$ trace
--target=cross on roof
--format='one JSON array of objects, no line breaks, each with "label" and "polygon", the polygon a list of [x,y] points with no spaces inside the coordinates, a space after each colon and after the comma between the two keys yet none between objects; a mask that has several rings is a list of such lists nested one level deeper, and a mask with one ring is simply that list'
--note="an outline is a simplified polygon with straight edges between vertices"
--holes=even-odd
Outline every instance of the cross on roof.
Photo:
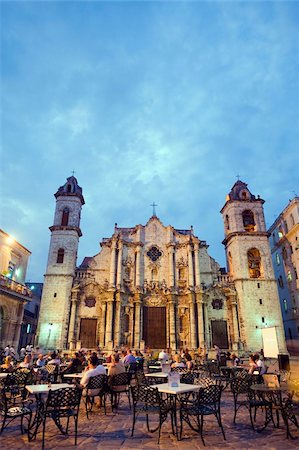
[{"label": "cross on roof", "polygon": [[154,204],[149,205],[153,207],[153,216],[156,216],[156,212],[155,207],[159,205],[155,204],[155,202],[152,203]]},{"label": "cross on roof", "polygon": [[238,173],[236,176],[239,182],[240,178],[240,175]]},{"label": "cross on roof", "polygon": [[75,172],[74,170],[70,173],[72,173],[72,176],[74,176]]}]

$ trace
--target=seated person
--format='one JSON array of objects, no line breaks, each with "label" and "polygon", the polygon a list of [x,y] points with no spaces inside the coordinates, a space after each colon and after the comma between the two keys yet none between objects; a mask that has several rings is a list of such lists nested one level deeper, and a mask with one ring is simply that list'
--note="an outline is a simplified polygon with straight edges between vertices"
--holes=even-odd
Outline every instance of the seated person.
[{"label": "seated person", "polygon": [[39,367],[44,367],[46,363],[46,361],[42,353],[41,352],[38,356],[37,360],[36,361],[36,366]]},{"label": "seated person", "polygon": [[[106,369],[102,364],[98,365],[98,358],[94,355],[90,357],[88,361],[88,365],[84,372],[84,374],[80,382],[81,387],[85,387],[87,386],[90,379],[92,377],[99,375],[106,375]],[[90,393],[89,391],[89,395],[97,395],[93,391],[92,389]]]},{"label": "seated person", "polygon": [[254,354],[251,354],[249,357],[249,368],[248,373],[253,375],[254,371],[259,371],[257,363],[258,355]]},{"label": "seated person", "polygon": [[238,366],[240,363],[240,358],[234,353],[231,354],[231,359],[233,363],[233,366]]},{"label": "seated person", "polygon": [[21,362],[18,367],[22,368],[26,368],[28,369],[32,367],[33,363],[32,364],[32,359],[31,354],[29,354],[25,356],[24,361]]},{"label": "seated person", "polygon": [[125,357],[123,361],[125,365],[131,364],[132,363],[136,363],[136,359],[132,353],[132,352],[129,348],[127,351],[127,355]]},{"label": "seated person", "polygon": [[185,364],[183,363],[179,354],[175,354],[173,358],[174,362],[171,364],[171,368],[182,367],[182,368],[185,367]]},{"label": "seated person", "polygon": [[57,352],[53,352],[51,355],[51,359],[46,363],[49,364],[59,365],[61,364],[61,360],[60,359],[56,353]]},{"label": "seated person", "polygon": [[267,373],[268,367],[268,365],[267,367],[262,356],[260,356],[257,360],[256,362],[260,375],[262,375],[266,373]]},{"label": "seated person", "polygon": [[[80,359],[79,358],[79,353],[77,352],[75,352],[73,357],[66,368],[62,371],[62,374],[68,374],[77,373],[82,371],[82,364]],[[95,354],[96,358],[98,357]]]},{"label": "seated person", "polygon": [[4,362],[0,367],[0,371],[3,372],[9,372],[9,373],[14,371],[13,360],[12,362],[12,357],[10,355],[5,357]]},{"label": "seated person", "polygon": [[189,370],[194,369],[194,363],[193,363],[191,355],[188,352],[186,355],[185,353],[186,366],[188,369]]},{"label": "seated person", "polygon": [[168,361],[169,359],[169,357],[166,351],[167,350],[163,350],[159,353],[158,360],[162,362],[160,363],[164,363]]}]

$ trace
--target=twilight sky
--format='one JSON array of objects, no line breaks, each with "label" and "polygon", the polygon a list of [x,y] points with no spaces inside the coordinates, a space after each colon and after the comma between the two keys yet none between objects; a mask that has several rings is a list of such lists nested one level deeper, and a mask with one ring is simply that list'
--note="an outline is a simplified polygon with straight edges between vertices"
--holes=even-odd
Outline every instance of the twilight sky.
[{"label": "twilight sky", "polygon": [[115,221],[120,227],[146,223],[152,213],[151,202],[157,202],[157,215],[165,225],[171,224],[176,228],[188,228],[193,224],[195,234],[210,245],[209,252],[221,265],[225,265],[222,218],[219,212],[238,174],[253,193],[265,199],[265,214],[268,227],[298,190],[299,156],[299,3],[295,2],[107,2],[53,2],[1,1],[1,198],[1,227],[32,251],[27,277],[31,281],[42,281],[45,272],[50,234],[48,228],[53,222],[55,203],[53,195],[74,169],[85,198],[81,224],[83,234],[79,247],[79,259],[97,254],[101,239],[112,235]]}]

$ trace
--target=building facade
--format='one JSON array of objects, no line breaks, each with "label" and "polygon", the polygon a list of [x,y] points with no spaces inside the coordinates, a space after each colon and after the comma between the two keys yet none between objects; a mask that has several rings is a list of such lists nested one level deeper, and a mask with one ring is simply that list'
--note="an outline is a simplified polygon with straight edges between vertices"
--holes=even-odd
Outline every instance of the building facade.
[{"label": "building facade", "polygon": [[[76,268],[77,247],[80,235],[80,212],[85,200],[75,177],[70,177],[55,195],[57,199],[54,224],[51,229],[51,240],[38,329],[39,345],[50,348],[95,348],[98,344],[101,348],[110,349],[123,343],[136,348],[169,348],[173,351],[183,346],[195,349],[204,345],[209,348],[216,344],[221,348],[239,350],[256,350],[262,347],[261,329],[265,318],[271,326],[276,326],[280,353],[285,351],[282,320],[263,215],[263,199],[256,200],[249,192],[245,183],[237,182],[230,193],[222,212],[226,226],[225,248],[230,261],[230,272],[226,273],[208,253],[208,244],[196,236],[192,228],[181,230],[163,224],[154,212],[146,224],[127,228],[115,226],[112,236],[101,241],[101,251],[94,256],[85,258],[80,266]],[[260,273],[256,271],[253,279],[248,263],[248,250],[260,251]],[[243,229],[242,212],[250,207],[253,211],[257,225],[251,230]],[[253,307],[263,295],[263,303],[259,308],[259,314],[253,314]],[[239,196],[241,188],[249,197]],[[241,274],[238,264],[244,265]],[[227,219],[232,224],[227,229]]]},{"label": "building facade", "polygon": [[19,348],[26,347],[28,344],[33,345],[35,344],[35,339],[37,328],[40,306],[41,299],[43,286],[43,283],[35,283],[29,282],[25,283],[28,289],[30,289],[32,293],[31,301],[26,304],[24,309],[24,313],[20,336]]},{"label": "building facade", "polygon": [[24,284],[25,280],[28,262],[31,252],[15,240],[8,234],[0,229],[0,321],[0,348],[10,344],[17,350],[19,342],[21,326],[22,326],[25,305],[31,301],[32,294],[30,289]]},{"label": "building facade", "polygon": [[274,222],[269,229],[269,238],[275,275],[277,281],[284,326],[285,334],[290,352],[294,346],[294,342],[299,340],[299,281],[298,277],[299,271],[299,197],[294,197]]}]

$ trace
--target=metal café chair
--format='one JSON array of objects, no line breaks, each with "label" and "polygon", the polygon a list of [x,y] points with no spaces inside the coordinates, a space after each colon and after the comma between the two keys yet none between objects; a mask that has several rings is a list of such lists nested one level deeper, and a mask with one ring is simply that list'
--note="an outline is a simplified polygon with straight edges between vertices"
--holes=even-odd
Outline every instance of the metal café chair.
[{"label": "metal caf\u00e9 chair", "polygon": [[[82,392],[82,388],[75,386],[77,387],[71,387],[54,390],[50,390],[44,407],[39,409],[38,413],[40,417],[39,418],[42,424],[42,448],[44,450],[46,422],[47,418],[51,418],[59,430],[64,435],[68,435],[70,417],[73,417],[75,426],[75,445],[77,445],[77,436],[78,420],[79,408]],[[63,419],[65,419],[65,424],[63,423]],[[33,439],[37,436],[35,435]]]},{"label": "metal caf\u00e9 chair", "polygon": [[20,399],[20,402],[16,402],[16,398],[11,396],[7,395],[7,391],[4,387],[0,392],[0,413],[2,424],[1,423],[0,435],[6,427],[16,418],[21,418],[21,424],[20,422],[21,429],[21,433],[24,433],[23,421],[24,417],[28,420],[28,427],[31,420],[32,412],[30,407],[30,403],[25,400]]},{"label": "metal caf\u00e9 chair", "polygon": [[108,377],[108,385],[111,397],[111,401],[112,409],[117,408],[119,404],[120,396],[121,393],[125,393],[128,397],[130,410],[131,408],[130,391],[129,386],[130,388],[130,378],[129,373],[126,372]]},{"label": "metal caf\u00e9 chair", "polygon": [[[155,388],[145,385],[139,384],[135,386],[131,386],[131,390],[133,403],[133,420],[131,436],[133,437],[137,416],[141,413],[145,414],[146,418],[147,428],[149,432],[153,433],[158,430],[158,444],[159,444],[162,425],[167,418],[169,412],[172,413],[172,406],[168,399],[163,399],[157,388]],[[151,428],[149,418],[151,416],[158,416],[159,420],[159,424],[155,428]],[[173,426],[173,419],[172,421],[172,428]]]},{"label": "metal caf\u00e9 chair", "polygon": [[94,398],[98,396],[103,404],[104,408],[104,412],[106,416],[106,396],[108,391],[108,387],[107,382],[108,378],[107,375],[101,374],[90,378],[88,383],[86,387],[84,388],[83,393],[83,399],[85,404],[86,414],[87,418],[89,418],[89,412],[91,412],[94,404]]},{"label": "metal caf\u00e9 chair", "polygon": [[226,438],[221,419],[220,404],[223,387],[216,384],[210,384],[210,385],[196,392],[192,392],[188,395],[185,396],[180,399],[181,406],[180,407],[180,439],[182,436],[183,426],[183,422],[186,422],[193,431],[200,433],[203,444],[206,445],[203,436],[203,430],[204,418],[205,416],[214,415],[222,432],[224,440]]}]

